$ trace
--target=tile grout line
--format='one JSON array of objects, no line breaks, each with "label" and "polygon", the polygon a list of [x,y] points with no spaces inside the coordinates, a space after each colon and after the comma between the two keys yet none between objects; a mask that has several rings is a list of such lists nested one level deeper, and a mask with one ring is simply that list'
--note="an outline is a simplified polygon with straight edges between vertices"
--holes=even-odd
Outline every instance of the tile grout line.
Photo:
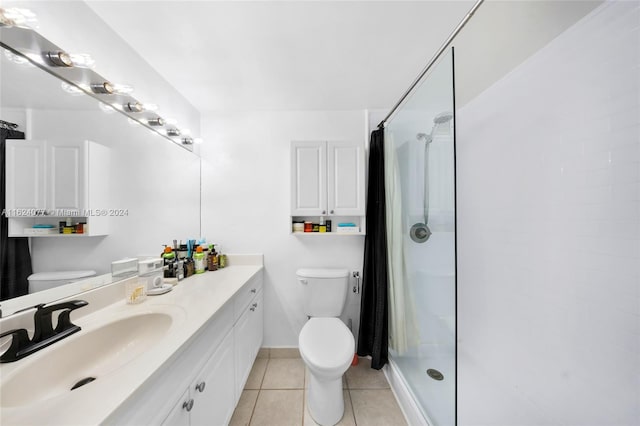
[{"label": "tile grout line", "polygon": [[[249,421],[249,425],[251,425],[255,412],[255,411],[260,394],[262,391],[262,387],[267,368],[268,368],[269,363],[270,355],[269,353],[269,357],[266,358],[267,360],[264,371],[261,378],[257,396],[252,409],[251,415]],[[254,362],[255,364],[255,359]]]},{"label": "tile grout line", "polygon": [[253,406],[249,421],[248,426],[250,426],[252,422],[255,412],[256,407],[257,405],[258,399],[260,395],[261,389],[259,389],[257,394],[256,399]]}]

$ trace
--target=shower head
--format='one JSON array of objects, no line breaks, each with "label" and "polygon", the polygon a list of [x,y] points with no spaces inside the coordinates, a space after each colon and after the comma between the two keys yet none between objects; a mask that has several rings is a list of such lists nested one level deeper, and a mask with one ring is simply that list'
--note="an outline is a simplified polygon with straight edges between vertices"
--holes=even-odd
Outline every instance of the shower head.
[{"label": "shower head", "polygon": [[453,114],[449,112],[444,112],[439,114],[434,117],[434,124],[441,124],[449,122],[453,117]]}]

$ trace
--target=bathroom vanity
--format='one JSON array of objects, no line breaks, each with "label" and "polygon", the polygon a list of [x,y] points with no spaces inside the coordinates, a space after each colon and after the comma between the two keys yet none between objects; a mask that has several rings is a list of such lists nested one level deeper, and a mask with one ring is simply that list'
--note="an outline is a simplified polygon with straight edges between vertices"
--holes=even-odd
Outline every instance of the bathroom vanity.
[{"label": "bathroom vanity", "polygon": [[[262,255],[230,257],[230,266],[222,270],[194,276],[182,281],[168,294],[147,298],[143,303],[132,305],[124,303],[125,281],[82,294],[80,298],[89,302],[88,306],[73,312],[72,321],[83,329],[75,334],[19,361],[0,365],[1,424],[181,424],[228,424],[262,342],[263,329],[262,276]],[[93,378],[74,390],[70,390],[75,384]]]}]

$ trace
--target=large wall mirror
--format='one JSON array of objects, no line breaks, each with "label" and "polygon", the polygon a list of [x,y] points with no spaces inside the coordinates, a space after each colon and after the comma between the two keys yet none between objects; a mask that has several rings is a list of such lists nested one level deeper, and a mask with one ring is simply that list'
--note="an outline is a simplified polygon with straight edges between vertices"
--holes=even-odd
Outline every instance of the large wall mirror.
[{"label": "large wall mirror", "polygon": [[[1,47],[0,54],[0,121],[17,124],[17,130],[24,133],[24,140],[49,144],[90,141],[108,148],[109,154],[108,166],[102,174],[109,186],[102,208],[108,211],[108,232],[102,236],[72,235],[31,236],[29,243],[33,272],[77,270],[95,270],[98,275],[110,273],[112,261],[128,257],[159,256],[165,244],[171,244],[174,239],[181,240],[200,237],[200,159],[197,155],[162,137],[84,93],[79,93],[63,81],[28,62],[20,56]],[[0,304],[4,316],[19,308],[52,301],[45,290],[40,298],[37,293],[8,300],[4,293]],[[43,218],[43,222],[51,222],[59,219]],[[68,294],[78,291],[69,286]]]}]

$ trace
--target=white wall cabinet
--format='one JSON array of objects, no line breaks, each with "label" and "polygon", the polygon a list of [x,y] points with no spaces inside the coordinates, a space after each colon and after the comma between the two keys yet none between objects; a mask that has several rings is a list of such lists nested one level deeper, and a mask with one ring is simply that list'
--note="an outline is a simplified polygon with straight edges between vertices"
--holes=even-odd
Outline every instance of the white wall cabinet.
[{"label": "white wall cabinet", "polygon": [[[324,217],[331,220],[335,219],[354,222],[360,227],[360,234],[364,233],[365,199],[365,169],[364,148],[362,144],[345,141],[292,141],[291,146],[291,212],[292,220],[303,220]],[[337,222],[332,227],[332,233],[337,230]]]},{"label": "white wall cabinet", "polygon": [[149,424],[176,425],[184,426],[195,425],[215,426],[228,424],[232,415],[262,342],[263,330],[262,286],[262,272],[251,279],[190,339],[190,343],[176,354],[156,375],[151,378],[113,414],[107,419],[106,424],[130,425]]},{"label": "white wall cabinet", "polygon": [[[7,140],[6,201],[6,212],[9,219],[9,236],[81,236],[104,235],[108,234],[109,198],[109,148],[90,141],[41,141]],[[68,217],[73,218],[73,222],[86,222],[87,230],[82,234],[34,234],[30,232],[36,223],[54,225],[54,231],[58,229],[58,222]]]}]

